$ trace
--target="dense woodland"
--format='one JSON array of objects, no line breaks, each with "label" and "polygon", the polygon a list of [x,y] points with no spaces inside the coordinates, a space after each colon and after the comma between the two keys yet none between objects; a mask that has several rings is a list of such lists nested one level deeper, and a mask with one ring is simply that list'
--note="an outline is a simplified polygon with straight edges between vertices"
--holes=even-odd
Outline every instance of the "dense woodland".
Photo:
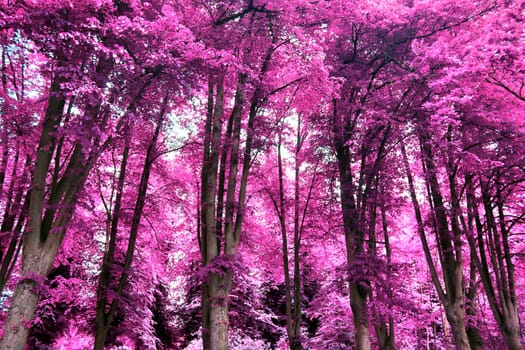
[{"label": "dense woodland", "polygon": [[150,0],[0,0],[0,333],[2,350],[43,349],[184,349],[188,350],[329,349],[402,349],[521,349],[525,343],[525,5],[522,0]]}]

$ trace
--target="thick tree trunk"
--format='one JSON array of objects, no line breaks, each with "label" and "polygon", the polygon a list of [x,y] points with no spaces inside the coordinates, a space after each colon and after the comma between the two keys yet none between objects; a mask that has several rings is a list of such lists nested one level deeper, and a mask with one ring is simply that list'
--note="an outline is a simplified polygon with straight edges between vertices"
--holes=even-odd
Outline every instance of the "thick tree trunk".
[{"label": "thick tree trunk", "polygon": [[209,330],[210,344],[209,350],[228,350],[229,318],[228,312],[229,310],[229,295],[232,273],[228,273],[224,276],[220,276],[213,274],[209,277],[210,299],[211,306],[210,309],[210,328]]},{"label": "thick tree trunk", "polygon": [[[246,195],[249,172],[252,161],[252,150],[254,138],[254,124],[262,96],[262,86],[256,86],[251,100],[246,131],[246,138],[240,179],[238,180],[240,144],[242,124],[242,111],[244,100],[246,76],[239,72],[237,89],[231,117],[231,132],[227,129],[226,135],[232,138],[225,141],[222,151],[229,151],[229,166],[219,166],[221,161],[227,161],[226,157],[221,157],[221,143],[225,72],[219,72],[216,76],[210,75],[208,83],[208,98],[203,151],[203,162],[201,172],[201,226],[200,243],[202,263],[203,267],[209,266],[217,258],[235,256],[240,239],[246,202]],[[207,281],[203,287],[202,302],[202,325],[203,349],[228,349],[228,300],[234,271],[226,269],[225,276],[218,276],[212,272],[208,272]],[[263,78],[269,66],[269,62],[274,51],[273,47],[269,46],[261,67],[260,79]],[[224,190],[226,190],[226,203],[223,203]],[[214,85],[217,89],[214,95]],[[218,224],[222,219],[224,223]],[[237,182],[239,185],[237,193]]]},{"label": "thick tree trunk", "polygon": [[450,325],[454,340],[455,345],[457,350],[469,350],[471,349],[469,341],[466,330],[465,321],[465,313],[463,308],[461,304],[457,303],[450,305],[446,306],[445,311],[446,317]]},{"label": "thick tree trunk", "polygon": [[5,327],[5,332],[2,344],[0,349],[19,350],[23,350],[29,333],[32,317],[37,304],[39,296],[32,291],[37,284],[37,283],[31,280],[26,280],[18,283],[17,287],[14,294],[9,311],[8,318],[9,322],[6,322]]},{"label": "thick tree trunk", "polygon": [[[55,243],[57,238],[60,243],[61,237],[55,237],[49,245],[45,244],[46,232],[42,232],[42,213],[44,201],[46,184],[45,182],[55,144],[55,138],[53,133],[60,120],[65,103],[63,99],[58,98],[55,94],[60,91],[60,80],[56,77],[51,86],[51,93],[43,122],[36,158],[32,181],[32,188],[28,195],[30,195],[29,218],[29,231],[24,238],[23,245],[22,275],[24,279],[20,281],[12,300],[12,304],[5,324],[4,338],[0,348],[14,350],[22,350],[27,340],[28,332],[28,327],[32,319],[38,300],[38,296],[31,287],[37,282],[28,282],[27,280],[41,279],[40,284],[51,268],[58,247]],[[61,232],[57,232],[55,236],[60,236]]]},{"label": "thick tree trunk", "polygon": [[[351,179],[347,176],[345,162],[342,162],[341,171],[342,172],[341,181],[341,197],[344,225],[347,256],[347,264],[350,265],[354,260],[356,252],[360,251],[359,247],[363,243],[358,241],[360,235],[357,228],[357,223],[355,203],[353,199],[351,186],[353,186]],[[361,287],[355,279],[349,276],[349,292],[351,310],[352,310],[355,334],[356,350],[367,350],[371,349],[367,311],[367,293],[365,289]]]},{"label": "thick tree trunk", "polygon": [[366,299],[366,292],[363,292],[361,287],[356,283],[350,283],[350,303],[354,320],[354,324],[356,345],[356,350],[367,350],[371,349],[371,346],[369,330],[368,319],[366,311],[367,310]]},{"label": "thick tree trunk", "polygon": [[[445,283],[446,296],[442,301],[454,338],[456,349],[461,350],[471,350],[466,332],[464,302],[465,304],[465,295],[463,285],[462,243],[456,217],[451,217],[452,232],[449,228],[449,221],[443,199],[439,184],[437,167],[435,163],[431,145],[430,144],[427,135],[422,135],[420,138],[423,161],[425,172],[425,179],[429,192],[429,202],[433,210],[437,240],[443,274],[443,279]],[[455,186],[454,179],[450,179],[450,184],[451,192],[455,191]],[[453,200],[456,200],[457,196],[452,192]]]},{"label": "thick tree trunk", "polygon": [[519,318],[518,314],[515,312],[510,312],[507,316],[504,322],[504,326],[502,328],[502,332],[506,340],[509,350],[519,350],[523,349],[523,345],[521,341]]},{"label": "thick tree trunk", "polygon": [[[351,158],[350,151],[346,143],[346,138],[343,134],[349,130],[343,131],[343,127],[338,119],[336,104],[334,100],[334,116],[335,148],[338,163],[341,203],[347,260],[348,267],[354,262],[356,254],[362,253],[363,247],[363,234],[359,227],[358,209],[356,206],[356,202],[351,165]],[[355,337],[356,350],[370,350],[371,346],[367,313],[367,293],[350,274],[350,269],[348,269],[348,278],[350,305],[352,309]]]},{"label": "thick tree trunk", "polygon": [[[224,91],[223,86],[224,73],[220,73],[215,79],[211,74],[208,83],[208,105],[204,132],[203,163],[201,173],[201,255],[203,267],[209,265],[219,253],[221,244],[218,239],[215,201],[216,201],[220,146],[221,127],[220,120],[222,116]],[[213,310],[217,304],[220,308],[226,308],[226,314],[228,306],[222,303],[216,304],[215,299],[219,288],[217,280],[218,276],[210,273],[202,287],[202,328],[203,350],[217,349],[218,326],[216,322],[222,318]],[[216,97],[214,100],[214,86],[217,86]]]}]

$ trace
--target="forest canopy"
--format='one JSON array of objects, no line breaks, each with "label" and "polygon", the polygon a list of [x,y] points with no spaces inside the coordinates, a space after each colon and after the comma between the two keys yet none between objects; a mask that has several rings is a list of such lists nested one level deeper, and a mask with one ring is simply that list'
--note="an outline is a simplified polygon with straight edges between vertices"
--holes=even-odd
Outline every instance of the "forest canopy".
[{"label": "forest canopy", "polygon": [[518,0],[227,0],[0,0],[0,350],[61,349],[299,350],[522,349],[525,344],[525,107],[525,2]]}]

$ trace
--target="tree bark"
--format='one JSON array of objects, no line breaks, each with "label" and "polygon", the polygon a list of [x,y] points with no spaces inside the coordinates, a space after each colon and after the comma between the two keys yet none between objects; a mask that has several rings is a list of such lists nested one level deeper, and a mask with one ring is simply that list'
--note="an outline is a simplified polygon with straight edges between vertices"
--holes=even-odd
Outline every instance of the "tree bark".
[{"label": "tree bark", "polygon": [[[474,320],[476,313],[477,280],[476,282],[477,275],[477,271],[473,256],[471,255],[476,253],[471,251],[470,264],[470,271],[469,286],[466,292],[466,303],[465,307],[467,316],[472,320]],[[472,324],[467,324],[466,330],[470,345],[472,350],[483,350],[483,339],[478,329],[474,323],[470,323]]]},{"label": "tree bark", "polygon": [[[168,102],[168,94],[166,94],[163,103],[154,132],[147,149],[137,195],[133,212],[129,234],[128,243],[121,275],[118,280],[118,284],[114,291],[116,295],[121,296],[126,285],[132,264],[142,216],[146,198],[151,171],[155,157],[155,150],[165,116]],[[114,257],[109,255],[109,253],[113,254],[115,246],[119,212],[125,176],[127,159],[130,146],[126,145],[121,166],[121,174],[119,175],[118,192],[119,200],[116,202],[111,235],[112,243],[111,251],[108,250],[108,255],[104,257],[106,268],[101,271],[106,273],[101,278],[100,282],[105,282],[108,284],[102,286],[99,295],[103,297],[98,299],[94,350],[103,350],[108,332],[118,307],[118,298],[113,298],[110,304],[104,296],[104,289],[109,288],[110,268],[109,264],[114,261]],[[105,310],[109,307],[108,311]]]},{"label": "tree bark", "polygon": [[[345,238],[346,258],[348,267],[355,260],[355,256],[363,251],[363,233],[359,226],[358,210],[356,203],[352,172],[351,167],[351,157],[349,148],[346,143],[346,138],[344,134],[349,132],[346,126],[338,119],[336,103],[334,100],[334,120],[335,148],[338,164],[340,188],[341,205],[343,220],[343,225]],[[366,298],[367,300],[367,291],[359,285],[357,280],[350,275],[350,271],[348,268],[348,280],[350,304],[353,316],[355,336],[356,350],[370,350],[371,346],[369,330]]]},{"label": "tree bark", "polygon": [[[389,316],[388,323],[381,314],[377,316],[380,318],[379,325],[376,325],[376,333],[380,350],[395,350],[395,345],[394,320],[392,316]],[[385,242],[385,250],[387,262],[387,282],[392,278],[391,269],[391,251],[389,239],[388,227],[386,217],[386,211],[385,206],[382,202],[380,205],[381,213],[381,219],[383,234]],[[387,295],[388,298],[393,298],[391,286],[388,286]],[[375,253],[375,242],[371,253]],[[371,245],[373,238],[375,241],[375,233],[374,237],[370,237]],[[375,188],[379,188],[378,184]]]},{"label": "tree bark", "polygon": [[457,350],[470,350],[465,324],[465,314],[464,305],[465,299],[463,285],[463,277],[460,242],[456,241],[453,243],[451,233],[448,228],[448,221],[438,181],[431,148],[426,139],[423,135],[420,139],[423,163],[426,184],[429,192],[429,202],[433,210],[438,249],[445,285],[443,289],[438,276],[426,237],[421,212],[417,198],[404,143],[401,143],[401,148],[405,170],[409,186],[409,190],[415,213],[418,231],[434,285],[439,298],[445,310],[445,314],[450,325]]},{"label": "tree bark", "polygon": [[[246,202],[247,183],[252,162],[252,149],[255,135],[254,130],[256,116],[263,98],[261,85],[256,85],[251,100],[248,116],[244,154],[241,166],[239,160],[241,131],[242,127],[242,110],[244,102],[246,75],[238,72],[238,82],[231,119],[232,121],[231,140],[225,140],[224,144],[229,148],[229,166],[219,166],[221,161],[228,157],[218,157],[221,153],[221,119],[223,114],[224,84],[224,72],[218,72],[215,78],[211,73],[208,82],[208,105],[205,126],[205,133],[201,174],[201,225],[200,244],[203,269],[216,263],[221,264],[225,260],[231,259],[235,256],[240,240]],[[207,272],[207,279],[203,286],[202,303],[202,330],[204,350],[212,349],[225,350],[228,346],[228,322],[229,296],[234,272],[230,267],[218,266],[223,270],[220,274],[212,271]],[[269,46],[262,64],[259,78],[262,80],[267,71],[274,50],[273,46]],[[226,184],[226,202],[224,206],[224,218],[222,218],[223,193],[221,189]],[[240,166],[242,170],[239,180],[238,175]],[[225,224],[217,224],[222,219]],[[214,85],[216,90],[214,95]],[[217,231],[222,228],[222,232]]]},{"label": "tree bark", "polygon": [[32,280],[26,280],[19,282],[13,295],[11,305],[9,311],[9,318],[4,327],[4,336],[1,348],[6,349],[20,350],[24,349],[28,336],[32,318],[39,298],[38,294],[33,292],[34,288],[39,284]]},{"label": "tree bark", "polygon": [[[348,266],[355,260],[355,254],[362,250],[362,244],[361,233],[358,228],[355,202],[353,196],[353,188],[352,179],[349,166],[349,155],[347,150],[341,150],[338,155],[341,187],[341,203],[343,215],[347,260]],[[356,350],[367,350],[371,349],[367,312],[367,305],[366,303],[367,293],[365,289],[358,285],[359,282],[349,276],[349,290],[350,304],[353,316],[356,345]]]},{"label": "tree bark", "polygon": [[109,232],[106,236],[108,242],[106,242],[106,250],[103,257],[103,261],[97,287],[96,317],[95,320],[95,334],[94,349],[103,349],[110,325],[106,312],[107,298],[107,290],[111,281],[111,271],[114,261],[114,254],[117,238],[118,225],[120,217],[120,211],[128,158],[130,147],[126,139],[122,157],[117,185],[115,201],[113,211],[111,215],[108,211],[108,220],[110,224],[108,228]]},{"label": "tree bark", "polygon": [[56,77],[52,84],[47,109],[45,113],[38,147],[34,171],[32,177],[32,190],[28,193],[30,197],[29,214],[29,231],[26,235],[23,245],[22,275],[25,279],[19,282],[11,303],[13,306],[9,309],[8,317],[4,326],[5,330],[3,339],[0,349],[23,350],[27,339],[30,323],[39,297],[33,290],[37,283],[41,283],[50,270],[58,247],[55,243],[49,245],[42,239],[47,234],[41,232],[42,215],[45,193],[45,182],[55,144],[53,133],[60,120],[65,103],[63,99],[56,96],[60,89],[60,80]]},{"label": "tree bark", "polygon": [[218,274],[214,274],[209,277],[208,283],[211,297],[210,298],[210,328],[209,332],[210,336],[210,350],[228,350],[229,328],[229,294],[231,283],[232,273],[227,273],[223,276],[219,276]]},{"label": "tree bark", "polygon": [[[480,178],[481,202],[484,208],[486,220],[484,226],[478,207],[473,180],[474,175],[468,174],[465,178],[467,193],[468,227],[469,232],[467,239],[471,249],[471,256],[480,275],[482,284],[495,319],[510,350],[522,349],[521,338],[521,331],[515,296],[513,266],[510,260],[510,251],[507,243],[503,242],[507,239],[508,233],[504,221],[504,214],[501,201],[497,201],[496,206],[501,221],[499,229],[492,211],[492,200],[486,184]],[[495,272],[491,273],[491,264]],[[501,236],[497,233],[501,230]],[[500,250],[503,244],[503,252]],[[507,261],[505,257],[509,257]]]},{"label": "tree bark", "polygon": [[[450,325],[456,347],[459,350],[470,350],[470,347],[466,331],[465,320],[465,312],[464,308],[465,298],[463,284],[463,267],[462,262],[461,239],[458,235],[458,232],[450,232],[449,228],[447,215],[437,176],[437,169],[427,135],[421,136],[421,145],[423,160],[426,170],[425,177],[430,193],[429,199],[432,203],[436,225],[436,231],[443,273],[443,279],[445,283],[446,297],[443,303],[445,309],[445,313]],[[455,220],[452,220],[453,231],[455,228]],[[453,190],[453,181],[450,185]]]},{"label": "tree bark", "polygon": [[[270,197],[273,203],[275,211],[279,219],[281,229],[282,247],[282,255],[285,290],[285,305],[286,327],[288,341],[288,345],[291,350],[301,349],[301,343],[299,338],[300,332],[300,285],[298,255],[298,209],[295,205],[294,222],[294,251],[294,272],[293,279],[294,283],[293,296],[293,308],[292,305],[292,286],[289,265],[288,239],[287,235],[286,214],[285,196],[283,176],[283,168],[281,150],[281,135],[280,133],[277,147],[278,163],[279,202],[270,193]],[[298,200],[297,195],[295,200]],[[296,181],[298,180],[296,174]]]},{"label": "tree bark", "polygon": [[15,265],[22,245],[22,241],[23,229],[25,225],[28,212],[29,208],[29,194],[26,194],[25,199],[19,214],[17,223],[12,234],[10,243],[0,265],[0,292],[3,291],[10,277],[12,271]]}]

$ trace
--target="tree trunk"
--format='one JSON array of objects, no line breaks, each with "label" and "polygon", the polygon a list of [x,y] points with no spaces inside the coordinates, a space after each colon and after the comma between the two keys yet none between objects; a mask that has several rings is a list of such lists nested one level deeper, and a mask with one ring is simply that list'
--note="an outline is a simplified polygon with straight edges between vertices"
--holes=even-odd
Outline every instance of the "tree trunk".
[{"label": "tree trunk", "polygon": [[371,349],[371,345],[369,332],[368,319],[366,311],[367,310],[366,299],[366,292],[363,292],[361,287],[356,283],[350,283],[350,303],[354,320],[354,324],[356,344],[356,350],[367,350]]},{"label": "tree trunk", "polygon": [[[168,102],[168,93],[164,98],[163,103],[154,132],[147,149],[140,181],[138,189],[137,197],[135,202],[124,263],[117,287],[113,291],[118,297],[122,296],[126,282],[127,283],[134,256],[135,248],[146,198],[151,171],[155,157],[155,149],[162,126],[165,115]],[[97,307],[96,329],[94,350],[103,350],[106,338],[113,319],[116,313],[119,298],[115,296],[109,304],[103,294],[108,291],[99,290],[98,296],[102,297],[98,300]],[[100,288],[104,289],[109,288],[109,281],[111,277],[109,266],[114,260],[113,252],[114,252],[121,199],[125,177],[127,159],[129,150],[128,144],[126,144],[121,167],[121,174],[119,175],[118,192],[119,197],[115,204],[115,209],[110,237],[113,247],[107,252],[112,254],[104,257],[104,263],[106,268],[101,271],[106,274],[101,276],[100,282],[107,283]],[[110,310],[105,311],[108,305]]]},{"label": "tree trunk", "polygon": [[[1,141],[2,145],[2,159],[0,163],[0,193],[3,193],[3,189],[4,181],[6,176],[8,160],[9,156],[9,148],[8,129],[6,125],[3,126],[4,131],[1,136],[3,136]],[[4,53],[5,51],[3,48],[2,52]]]},{"label": "tree trunk", "polygon": [[448,321],[450,325],[454,340],[455,345],[457,350],[469,350],[471,349],[469,341],[466,330],[465,322],[464,321],[465,317],[465,313],[463,308],[461,304],[456,303],[451,305],[447,305],[445,308],[445,313]]},{"label": "tree trunk", "polygon": [[28,279],[19,282],[12,298],[11,306],[9,310],[8,319],[4,327],[5,332],[1,348],[3,349],[16,350],[22,350],[24,349],[29,332],[34,311],[38,302],[39,296],[32,291],[37,286],[37,282]]},{"label": "tree trunk", "polygon": [[231,273],[227,273],[223,276],[219,276],[216,274],[212,274],[209,278],[208,283],[210,290],[210,301],[211,305],[210,310],[210,328],[209,332],[210,342],[210,350],[228,350],[229,318],[228,312],[229,310],[229,294],[232,275]]},{"label": "tree trunk", "polygon": [[[512,261],[506,259],[510,254],[510,250],[506,242],[508,234],[505,224],[502,204],[499,200],[497,204],[499,217],[503,220],[500,224],[501,238],[504,242],[500,242],[497,232],[498,228],[492,210],[491,198],[486,184],[479,179],[486,219],[485,221],[486,231],[480,215],[472,175],[467,175],[465,179],[467,196],[468,224],[469,235],[467,237],[471,250],[471,255],[478,271],[490,306],[495,319],[510,350],[522,349],[521,338],[521,332],[515,296],[513,268]],[[492,264],[492,269],[497,271],[492,274],[489,260]],[[494,247],[501,244],[505,252],[501,252],[501,247]],[[487,260],[487,250],[490,258]],[[499,249],[499,254],[494,252]]]},{"label": "tree trunk", "polygon": [[[360,234],[357,228],[357,223],[355,203],[353,199],[351,178],[347,176],[347,157],[346,161],[340,162],[341,182],[341,200],[344,224],[346,250],[347,252],[347,264],[350,265],[354,261],[356,252],[360,251],[359,247],[363,243],[358,241],[360,238]],[[356,350],[367,350],[371,349],[367,312],[367,292],[363,287],[359,286],[359,282],[353,277],[349,276],[349,290],[350,304],[352,312],[355,332]]]},{"label": "tree trunk", "polygon": [[[429,202],[433,210],[437,240],[443,274],[443,279],[445,283],[446,296],[442,301],[446,314],[447,319],[450,324],[457,350],[470,350],[470,347],[466,331],[465,320],[465,312],[464,308],[465,298],[463,284],[462,245],[459,229],[457,227],[457,221],[455,217],[451,217],[452,233],[449,229],[449,221],[441,192],[437,175],[438,173],[428,135],[420,135],[421,146],[423,162],[425,170],[425,178],[429,191]],[[450,186],[452,193],[455,188],[454,179],[451,179]],[[450,196],[457,197],[453,192]]]},{"label": "tree trunk", "polygon": [[[220,121],[223,111],[223,100],[224,94],[223,83],[224,75],[221,71],[216,79],[210,74],[208,85],[208,105],[205,126],[205,132],[203,152],[203,162],[201,172],[201,254],[203,267],[209,265],[219,253],[221,244],[218,238],[215,202],[217,193],[217,181],[219,162],[221,128]],[[213,309],[217,306],[227,313],[227,301],[215,302],[216,298],[221,298],[217,294],[220,289],[218,283],[219,276],[209,273],[203,287],[202,302],[202,326],[203,350],[217,349],[218,334],[228,332],[223,330],[219,331],[221,325],[216,323],[224,317],[221,313],[217,314]],[[216,97],[214,100],[214,86],[217,86]]]},{"label": "tree trunk", "polygon": [[21,248],[22,242],[23,229],[26,222],[26,217],[28,213],[29,205],[29,198],[28,198],[31,194],[27,193],[19,215],[18,220],[11,237],[11,240],[5,255],[3,257],[2,262],[0,266],[0,292],[2,292],[10,277],[12,271],[16,263],[17,258]]},{"label": "tree trunk", "polygon": [[289,259],[288,244],[286,220],[286,209],[284,195],[283,168],[281,152],[281,133],[279,136],[279,141],[277,146],[278,160],[278,171],[279,193],[279,204],[272,198],[277,215],[278,215],[281,228],[282,244],[283,271],[284,275],[285,291],[285,302],[286,326],[289,348],[294,349],[293,345],[295,336],[294,328],[294,324],[292,316],[292,301],[291,292],[292,294],[291,281],[289,267]]},{"label": "tree trunk", "polygon": [[431,148],[426,139],[423,135],[420,139],[424,170],[430,205],[433,210],[438,249],[442,270],[445,290],[442,286],[438,276],[426,237],[421,212],[417,198],[404,143],[400,144],[411,197],[418,226],[418,231],[434,285],[439,298],[445,310],[446,317],[451,327],[457,350],[470,350],[465,324],[465,311],[463,307],[465,300],[463,285],[463,276],[461,256],[461,246],[460,242],[452,240],[452,235],[448,228],[448,220],[442,198]]},{"label": "tree trunk", "polygon": [[281,151],[281,134],[279,134],[279,139],[277,147],[278,161],[279,202],[277,202],[274,197],[270,194],[277,216],[278,216],[281,229],[282,245],[282,254],[285,289],[285,299],[286,327],[288,343],[290,350],[298,350],[302,349],[300,337],[301,311],[300,275],[299,256],[299,249],[300,245],[299,234],[299,215],[298,206],[299,188],[298,183],[299,172],[297,164],[295,170],[295,194],[294,198],[295,202],[294,209],[294,257],[293,262],[294,266],[293,285],[293,309],[292,306],[292,290],[289,266],[288,239],[287,235],[286,214],[285,194],[283,177],[284,175]]},{"label": "tree trunk", "polygon": [[508,314],[505,320],[502,332],[506,340],[509,350],[519,350],[523,349],[523,346],[521,340],[519,317],[516,311]]},{"label": "tree trunk", "polygon": [[313,175],[312,180],[304,206],[301,221],[300,220],[300,167],[301,163],[299,157],[303,144],[307,136],[307,130],[302,134],[301,127],[301,118],[299,115],[296,132],[294,182],[294,267],[294,271],[293,318],[293,333],[292,346],[291,350],[302,350],[301,336],[302,306],[302,280],[300,254],[302,236],[304,229],[304,222],[309,205],[311,195],[315,180],[315,174]]},{"label": "tree trunk", "polygon": [[109,223],[107,229],[110,231],[106,233],[106,250],[104,254],[101,270],[97,287],[97,293],[95,327],[95,335],[94,350],[103,350],[105,342],[111,323],[106,312],[108,288],[111,281],[111,270],[113,266],[115,249],[117,242],[118,225],[120,217],[120,211],[129,152],[130,151],[129,140],[126,138],[119,173],[119,177],[117,182],[116,195],[112,214],[108,213],[108,219]]},{"label": "tree trunk", "polygon": [[[37,153],[34,171],[32,177],[32,190],[28,193],[30,197],[29,216],[29,231],[24,238],[23,243],[22,278],[11,302],[13,306],[10,309],[4,327],[4,338],[0,348],[14,350],[22,350],[27,340],[29,326],[33,316],[38,300],[38,294],[33,291],[36,282],[27,281],[37,279],[41,283],[50,270],[58,247],[54,244],[47,245],[45,241],[47,233],[42,232],[42,212],[44,204],[46,178],[55,144],[55,138],[53,133],[61,118],[65,102],[63,99],[58,98],[55,94],[60,91],[60,80],[55,78],[51,87],[51,92],[43,122]],[[57,232],[55,236],[59,236],[61,232]]]},{"label": "tree trunk", "polygon": [[[380,324],[376,328],[376,333],[378,340],[380,350],[395,350],[395,335],[394,331],[395,329],[393,316],[389,316],[388,323],[384,319],[382,315],[379,315],[380,319]],[[380,204],[381,214],[381,220],[383,233],[385,244],[385,250],[387,261],[387,280],[392,279],[391,266],[391,251],[389,239],[388,227],[386,217],[386,211],[384,203]],[[387,291],[388,298],[392,298],[393,294],[390,285]],[[375,244],[373,244],[373,248],[375,249]],[[378,184],[375,188],[379,188]],[[372,238],[370,238],[371,242]]]},{"label": "tree trunk", "polygon": [[[477,253],[471,250],[470,257],[470,275],[468,288],[466,292],[466,302],[465,306],[467,317],[467,319],[473,320],[469,323],[471,324],[467,323],[466,330],[469,341],[470,346],[472,350],[483,350],[483,339],[474,321],[477,309],[476,302],[477,290],[477,270],[473,255]],[[467,232],[468,228],[465,226],[466,224],[462,216],[462,223],[464,226],[464,231]]]},{"label": "tree trunk", "polygon": [[[256,86],[251,100],[247,123],[244,156],[242,160],[242,173],[238,181],[240,144],[242,124],[242,109],[244,102],[246,75],[239,72],[238,83],[231,119],[231,140],[225,140],[225,144],[229,149],[229,166],[219,166],[219,162],[227,157],[218,158],[221,153],[221,143],[224,90],[224,80],[225,72],[219,72],[215,77],[210,74],[208,85],[208,98],[201,175],[201,225],[200,243],[202,264],[205,269],[217,259],[233,257],[236,253],[240,239],[245,210],[247,185],[252,158],[252,150],[254,139],[254,124],[262,98],[262,86]],[[234,271],[225,267],[224,276],[218,276],[213,272],[209,272],[203,287],[202,304],[202,322],[203,350],[228,348],[228,300]],[[274,51],[273,47],[269,46],[261,67],[260,76],[261,81],[268,69],[270,60]],[[226,201],[223,219],[223,197],[226,184]],[[214,102],[214,85],[217,89]],[[219,220],[224,220],[224,224],[218,224]],[[228,129],[226,135],[230,135]]]},{"label": "tree trunk", "polygon": [[[109,326],[108,324],[107,326],[105,322],[96,322],[95,325],[94,350],[102,350],[105,348],[105,344],[107,336],[109,332]],[[99,315],[99,311],[97,308],[97,316]]]},{"label": "tree trunk", "polygon": [[[334,100],[334,118],[335,148],[338,164],[340,188],[341,206],[342,211],[347,263],[348,267],[354,262],[356,254],[362,253],[363,243],[362,230],[359,229],[358,217],[351,165],[351,156],[344,134],[348,130],[342,131],[343,127],[338,119],[336,104]],[[355,336],[356,350],[371,350],[371,345],[369,331],[367,312],[367,293],[365,289],[359,286],[357,281],[350,274],[350,269],[348,268],[348,280],[350,304],[352,310]]]}]

